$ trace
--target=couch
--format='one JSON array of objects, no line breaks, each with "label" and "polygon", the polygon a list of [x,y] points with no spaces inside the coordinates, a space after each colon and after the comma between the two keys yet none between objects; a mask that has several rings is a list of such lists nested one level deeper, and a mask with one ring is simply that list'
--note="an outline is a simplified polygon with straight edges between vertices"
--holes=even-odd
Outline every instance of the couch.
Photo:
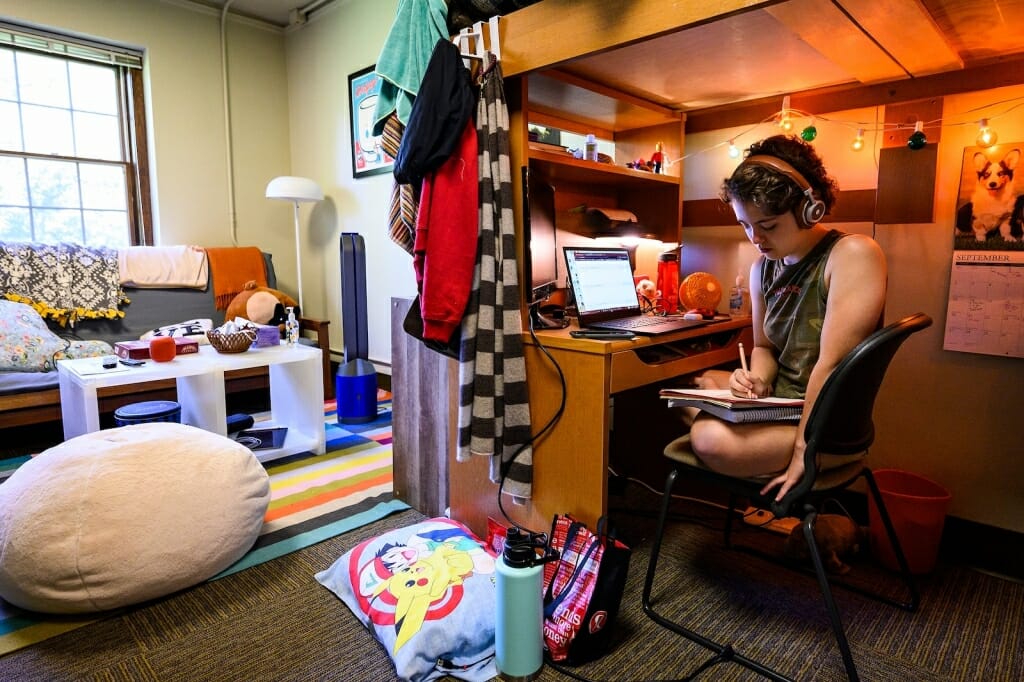
[{"label": "couch", "polygon": [[[181,288],[125,288],[125,294],[131,302],[123,306],[124,318],[79,320],[72,331],[48,321],[53,332],[63,336],[70,334],[83,340],[103,340],[113,345],[116,341],[138,339],[148,331],[188,320],[210,318],[215,328],[224,322],[224,312],[215,308],[212,279],[205,290]],[[39,372],[0,371],[0,428],[61,420],[58,375],[57,371]],[[110,412],[123,405],[141,400],[174,399],[176,388],[173,379],[101,390],[99,396],[100,413]],[[301,317],[302,342],[320,347],[323,355],[324,398],[334,398],[334,382],[331,370],[328,333],[329,321]],[[268,373],[266,367],[228,372],[225,377],[227,393],[266,388],[268,384]],[[276,288],[276,277],[271,254],[264,254],[268,286]]]}]

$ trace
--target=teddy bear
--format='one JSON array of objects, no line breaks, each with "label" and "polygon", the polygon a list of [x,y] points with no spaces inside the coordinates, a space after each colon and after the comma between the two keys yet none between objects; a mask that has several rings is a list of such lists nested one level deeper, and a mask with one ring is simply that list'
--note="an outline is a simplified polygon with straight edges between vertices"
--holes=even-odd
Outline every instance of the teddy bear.
[{"label": "teddy bear", "polygon": [[283,329],[284,324],[287,319],[287,307],[293,307],[297,318],[300,314],[298,304],[295,300],[283,292],[269,287],[259,286],[254,279],[245,284],[242,291],[236,295],[229,304],[225,313],[225,320],[233,320],[240,317],[258,324],[269,325],[277,325]]},{"label": "teddy bear", "polygon": [[[847,574],[851,568],[842,560],[859,552],[866,538],[866,531],[845,515],[837,514],[818,514],[814,528],[815,539],[825,568],[830,572],[841,575]],[[803,532],[802,524],[797,524],[786,539],[783,552],[787,557],[801,561],[809,561],[810,556]]]}]

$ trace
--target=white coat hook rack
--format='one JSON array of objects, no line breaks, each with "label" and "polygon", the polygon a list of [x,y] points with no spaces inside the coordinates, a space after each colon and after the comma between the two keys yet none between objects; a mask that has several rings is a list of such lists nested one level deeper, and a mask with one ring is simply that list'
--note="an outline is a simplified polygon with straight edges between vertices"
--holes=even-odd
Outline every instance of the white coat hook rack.
[{"label": "white coat hook rack", "polygon": [[459,48],[462,57],[467,68],[471,66],[472,60],[478,60],[483,63],[488,52],[494,55],[495,60],[500,60],[499,16],[493,16],[486,22],[487,28],[487,39],[485,45],[484,30],[484,22],[476,22],[473,26],[461,30],[453,40]]}]

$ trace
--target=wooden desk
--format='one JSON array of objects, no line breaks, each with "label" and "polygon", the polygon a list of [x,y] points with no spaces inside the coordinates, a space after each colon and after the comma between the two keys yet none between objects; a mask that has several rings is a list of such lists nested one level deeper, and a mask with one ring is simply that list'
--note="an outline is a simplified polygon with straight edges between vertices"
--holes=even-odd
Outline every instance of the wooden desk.
[{"label": "wooden desk", "polygon": [[[753,347],[749,316],[716,322],[707,326],[657,337],[640,337],[626,341],[606,341],[571,338],[570,329],[539,331],[537,337],[565,372],[566,402],[564,414],[545,438],[535,445],[533,455],[534,470],[533,497],[526,505],[517,505],[506,495],[501,504],[516,523],[534,530],[547,530],[555,513],[570,513],[592,526],[607,510],[608,459],[613,395],[629,390],[658,383],[738,360],[738,342]],[[449,451],[449,499],[452,518],[459,520],[484,538],[488,515],[505,523],[497,503],[497,485],[488,481],[488,463],[484,457],[458,463]],[[560,406],[561,390],[557,372],[529,334],[524,335],[532,420],[534,433],[550,420]]]}]

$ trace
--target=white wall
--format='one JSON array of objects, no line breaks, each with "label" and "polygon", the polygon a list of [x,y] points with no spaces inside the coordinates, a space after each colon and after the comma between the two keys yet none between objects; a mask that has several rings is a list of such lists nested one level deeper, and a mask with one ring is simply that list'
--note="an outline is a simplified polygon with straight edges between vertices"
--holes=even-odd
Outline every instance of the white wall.
[{"label": "white wall", "polygon": [[342,0],[317,13],[301,30],[287,34],[286,42],[291,130],[291,167],[295,174],[311,177],[321,184],[328,198],[312,210],[307,245],[303,253],[304,293],[308,300],[311,289],[323,308],[311,311],[332,321],[331,349],[342,349],[339,254],[340,234],[354,232],[364,236],[367,256],[367,292],[369,359],[385,372],[390,366],[390,297],[416,295],[411,256],[388,239],[387,216],[393,176],[384,174],[355,179],[352,175],[348,75],[375,63],[395,15],[397,0]]},{"label": "white wall", "polygon": [[[1021,443],[1019,421],[1024,398],[1024,360],[942,350],[952,253],[954,216],[964,148],[974,146],[978,118],[990,115],[1003,143],[1024,142],[1024,110],[1011,110],[1012,103],[978,109],[994,103],[1024,97],[1024,86],[944,97],[944,124],[939,145],[934,209],[935,223],[899,225],[839,224],[836,228],[873,234],[887,255],[889,270],[886,322],[921,310],[933,318],[934,326],[911,338],[892,364],[875,409],[878,438],[870,453],[874,468],[899,468],[933,479],[952,492],[951,515],[1024,533],[1024,447]],[[717,275],[727,287],[739,263],[753,261],[754,253],[745,251],[743,232],[735,226],[684,228],[683,265],[686,270],[705,269]],[[845,127],[824,126],[819,119],[816,146],[843,189],[870,189],[876,185],[876,158],[869,144],[861,153],[848,150],[855,131]],[[687,200],[716,197],[718,185],[739,161],[729,159],[724,148],[700,155],[695,152],[738,133],[735,129],[687,135],[686,150],[692,155],[685,168]],[[875,110],[828,114],[838,120],[875,121]],[[742,139],[742,145],[777,131],[767,125]]]}]

